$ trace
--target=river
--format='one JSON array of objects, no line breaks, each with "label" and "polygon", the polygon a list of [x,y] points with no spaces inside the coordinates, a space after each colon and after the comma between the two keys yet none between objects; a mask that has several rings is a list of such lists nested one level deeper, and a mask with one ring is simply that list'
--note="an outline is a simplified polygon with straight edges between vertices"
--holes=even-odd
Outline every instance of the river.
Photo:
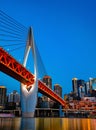
[{"label": "river", "polygon": [[96,130],[96,119],[82,118],[0,118],[0,130]]}]

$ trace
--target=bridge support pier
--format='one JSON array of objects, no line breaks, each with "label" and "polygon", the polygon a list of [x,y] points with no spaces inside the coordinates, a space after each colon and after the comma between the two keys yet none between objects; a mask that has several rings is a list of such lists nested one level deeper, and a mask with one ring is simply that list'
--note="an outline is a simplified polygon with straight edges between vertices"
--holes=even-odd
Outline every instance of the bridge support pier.
[{"label": "bridge support pier", "polygon": [[60,104],[59,109],[59,115],[61,118],[64,114],[62,111],[62,106]]},{"label": "bridge support pier", "polygon": [[25,85],[21,84],[21,105],[22,113],[22,117],[34,117],[35,109],[37,102],[37,95],[38,87],[38,83],[37,80],[33,86],[32,84],[32,87],[29,91],[27,90]]}]

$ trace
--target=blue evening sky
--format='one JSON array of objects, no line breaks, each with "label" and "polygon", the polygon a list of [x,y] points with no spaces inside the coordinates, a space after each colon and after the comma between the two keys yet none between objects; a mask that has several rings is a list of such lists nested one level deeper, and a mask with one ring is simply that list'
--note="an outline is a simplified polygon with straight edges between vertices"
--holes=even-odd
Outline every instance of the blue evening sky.
[{"label": "blue evening sky", "polygon": [[[51,76],[53,81],[53,86],[56,82],[57,83],[61,85],[63,89],[63,95],[72,91],[72,78],[76,77],[79,79],[83,79],[88,82],[90,76],[91,77],[95,77],[96,79],[96,1],[94,0],[0,0],[0,9],[27,27],[31,25],[33,27],[34,33],[34,37],[40,53],[44,64],[48,74],[49,75]],[[5,75],[4,74],[5,78],[1,75],[0,81],[2,85],[5,85],[8,89],[9,93],[12,90],[17,89],[19,92],[19,84],[18,82],[11,79]],[[18,55],[18,53],[15,54]]]}]

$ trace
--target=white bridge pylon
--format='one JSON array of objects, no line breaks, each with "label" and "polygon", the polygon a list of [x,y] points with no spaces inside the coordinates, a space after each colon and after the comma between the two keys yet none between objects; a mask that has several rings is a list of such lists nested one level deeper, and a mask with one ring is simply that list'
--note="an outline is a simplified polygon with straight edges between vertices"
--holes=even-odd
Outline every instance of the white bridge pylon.
[{"label": "white bridge pylon", "polygon": [[28,34],[28,38],[26,46],[24,59],[23,66],[26,67],[26,65],[28,57],[30,50],[32,50],[33,57],[34,63],[34,67],[35,83],[33,85],[27,86],[23,84],[21,84],[21,102],[22,116],[25,117],[34,117],[34,114],[37,101],[38,85],[38,79],[37,81],[38,77],[38,69],[36,55],[36,49],[34,41],[33,32],[32,28],[30,26]]}]

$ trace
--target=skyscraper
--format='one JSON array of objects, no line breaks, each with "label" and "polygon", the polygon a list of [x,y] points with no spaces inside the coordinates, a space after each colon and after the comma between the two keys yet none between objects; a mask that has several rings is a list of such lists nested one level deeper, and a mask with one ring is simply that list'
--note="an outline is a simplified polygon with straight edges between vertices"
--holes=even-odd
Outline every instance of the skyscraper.
[{"label": "skyscraper", "polygon": [[[52,88],[52,80],[50,76],[46,75],[45,75],[42,80],[51,90]],[[50,107],[50,98],[48,98],[48,97],[44,95],[42,96],[43,102],[44,105],[42,106],[46,107]]]},{"label": "skyscraper", "polygon": [[43,81],[51,90],[52,88],[52,81],[51,77],[46,75],[46,76],[43,77]]},{"label": "skyscraper", "polygon": [[88,81],[86,82],[85,83],[85,93],[87,96],[90,89],[89,81]]},{"label": "skyscraper", "polygon": [[77,81],[78,87],[77,86],[78,90],[78,96],[80,97],[84,97],[85,93],[85,81],[80,79],[80,80]]},{"label": "skyscraper", "polygon": [[[54,92],[61,97],[62,97],[62,87],[58,84],[54,84]],[[54,108],[57,108],[58,109],[60,104],[58,102],[54,102]]]},{"label": "skyscraper", "polygon": [[77,88],[78,84],[78,81],[77,83],[78,79],[77,78],[73,78],[72,81],[73,92],[77,95],[75,96],[78,96],[78,86]]},{"label": "skyscraper", "polygon": [[89,80],[90,90],[96,90],[96,78],[89,78]]},{"label": "skyscraper", "polygon": [[96,98],[96,78],[90,78],[89,81],[89,85],[90,89],[89,94],[90,92],[90,96],[95,96]]},{"label": "skyscraper", "polygon": [[61,98],[62,96],[62,88],[59,84],[55,84],[54,86],[54,90],[56,94],[57,93]]},{"label": "skyscraper", "polygon": [[73,78],[72,81],[73,92],[77,95],[76,96],[82,97],[86,94],[85,87],[85,81],[81,79],[79,81],[77,78]]},{"label": "skyscraper", "polygon": [[0,86],[0,108],[3,109],[4,109],[6,101],[6,91],[7,91],[5,86]]},{"label": "skyscraper", "polygon": [[8,95],[8,102],[20,103],[20,95],[15,89],[13,92]]}]

